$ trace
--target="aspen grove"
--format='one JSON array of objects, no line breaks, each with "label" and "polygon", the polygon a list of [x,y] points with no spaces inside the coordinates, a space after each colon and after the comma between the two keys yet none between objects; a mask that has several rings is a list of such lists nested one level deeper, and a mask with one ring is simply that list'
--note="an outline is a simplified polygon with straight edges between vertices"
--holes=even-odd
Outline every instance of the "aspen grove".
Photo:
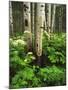
[{"label": "aspen grove", "polygon": [[13,1],[9,1],[9,65],[10,71],[9,76],[10,74],[9,83],[9,88],[15,89],[16,88],[27,88],[38,87],[57,86],[61,86],[66,85],[66,5],[64,4],[52,4],[48,3],[32,2],[25,2]]}]

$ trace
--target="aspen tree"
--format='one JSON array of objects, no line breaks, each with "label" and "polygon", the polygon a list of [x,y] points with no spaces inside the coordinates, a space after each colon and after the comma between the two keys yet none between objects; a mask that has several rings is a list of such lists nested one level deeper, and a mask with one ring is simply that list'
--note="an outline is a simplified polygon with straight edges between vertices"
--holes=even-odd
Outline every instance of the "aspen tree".
[{"label": "aspen tree", "polygon": [[62,30],[62,6],[60,6],[59,11],[59,32],[63,31]]},{"label": "aspen tree", "polygon": [[9,23],[10,27],[10,33],[12,36],[14,32],[13,31],[13,21],[12,10],[12,2],[10,0],[9,5],[9,21],[10,25]]},{"label": "aspen tree", "polygon": [[32,37],[32,47],[34,52],[34,32],[35,34],[34,29],[34,24],[35,24],[34,20],[35,16],[34,18],[35,14],[35,3],[31,3],[31,25]]},{"label": "aspen tree", "polygon": [[25,27],[24,16],[24,3],[22,3],[22,25],[23,23],[22,28],[23,33],[25,31]]},{"label": "aspen tree", "polygon": [[48,15],[47,19],[48,31],[48,32],[50,36],[51,28],[51,4],[48,4]]},{"label": "aspen tree", "polygon": [[45,5],[45,29],[47,32],[47,24],[46,17],[47,19],[46,14],[46,3]]},{"label": "aspen tree", "polygon": [[25,2],[24,5],[24,19],[25,27],[24,25],[25,32],[23,32],[27,34],[26,35],[27,47],[28,51],[31,50],[32,46],[32,40],[31,27],[31,12],[30,3],[28,2],[29,3]]},{"label": "aspen tree", "polygon": [[52,19],[51,31],[52,34],[54,31],[54,27],[55,23],[54,25],[55,21],[55,17],[56,9],[56,5],[54,3],[53,8]]},{"label": "aspen tree", "polygon": [[47,4],[45,4],[45,21],[44,30],[45,28],[44,32],[48,39],[50,39],[50,36],[48,32],[48,27],[47,16]]},{"label": "aspen tree", "polygon": [[36,16],[35,19],[35,48],[36,54],[38,57],[38,63],[40,66],[41,62],[40,64],[40,58],[42,54],[42,38],[44,25],[45,20],[44,16],[45,18],[45,4],[40,3],[36,4],[36,6],[35,11],[36,9],[35,16]]}]

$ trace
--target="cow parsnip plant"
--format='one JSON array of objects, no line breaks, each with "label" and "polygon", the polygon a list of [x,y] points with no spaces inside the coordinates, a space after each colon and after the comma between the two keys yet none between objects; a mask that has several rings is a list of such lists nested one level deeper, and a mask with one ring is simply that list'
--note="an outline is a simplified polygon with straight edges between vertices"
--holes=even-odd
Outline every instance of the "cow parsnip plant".
[{"label": "cow parsnip plant", "polygon": [[[45,34],[43,36],[43,53],[46,57],[47,54],[48,59],[52,65],[50,66],[39,67],[38,65],[34,65],[33,62],[35,59],[36,61],[36,58],[34,54],[32,53],[34,52],[27,52],[26,47],[26,40],[25,42],[24,37],[20,36],[19,38],[19,36],[10,38],[9,42],[10,44],[10,88],[22,88],[39,87],[50,86],[61,85],[65,85],[66,80],[65,75],[65,68],[63,68],[60,66],[61,67],[56,66],[56,63],[66,64],[65,63],[65,58],[66,56],[65,51],[66,53],[65,47],[66,49],[65,42],[65,35],[63,34],[60,35],[54,34],[54,36],[49,40]],[[54,63],[55,65],[53,65]]]},{"label": "cow parsnip plant", "polygon": [[34,59],[35,61],[35,57],[32,52],[28,52],[27,54],[26,49],[26,42],[24,40],[18,39],[10,39],[10,77],[13,77],[18,71],[23,69],[25,67],[30,66],[30,64]]},{"label": "cow parsnip plant", "polygon": [[47,40],[45,34],[43,37],[43,53],[48,56],[49,59],[51,63],[58,63],[65,64],[66,62],[66,57],[65,59],[66,55],[66,45],[65,34],[62,33],[62,34],[57,35],[59,34],[53,34],[51,39],[49,40]]}]

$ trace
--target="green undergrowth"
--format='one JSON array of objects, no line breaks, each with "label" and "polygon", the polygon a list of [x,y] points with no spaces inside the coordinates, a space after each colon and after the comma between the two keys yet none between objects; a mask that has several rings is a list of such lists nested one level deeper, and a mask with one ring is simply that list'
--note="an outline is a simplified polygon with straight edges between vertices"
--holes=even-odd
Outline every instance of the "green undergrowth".
[{"label": "green undergrowth", "polygon": [[[9,54],[10,60],[9,59],[10,67],[10,88],[21,88],[36,87],[41,87],[52,86],[56,86],[65,85],[66,83],[66,71],[65,67],[61,67],[61,65],[65,65],[66,63],[66,40],[65,33],[61,33],[63,34],[53,34],[51,38],[52,39],[48,39],[46,35],[44,33],[43,36],[43,44],[42,42],[43,47],[41,48],[43,48],[43,52],[44,56],[47,56],[49,61],[52,65],[50,66],[44,65],[44,67],[39,67],[38,65],[34,65],[33,63],[36,59],[35,54],[34,56],[33,52],[27,52],[27,51],[26,44],[27,46],[25,39],[24,41],[25,36],[23,35],[18,36],[20,35],[18,35],[14,37],[11,37],[9,41],[9,46],[10,50],[9,48],[10,56]],[[57,66],[57,64],[58,62],[59,66]]]},{"label": "green undergrowth", "polygon": [[61,33],[63,34],[58,34],[60,35],[56,34],[52,35],[51,39],[50,40],[46,39],[46,37],[44,33],[43,40],[43,51],[44,55],[47,55],[49,59],[50,62],[53,63],[58,63],[65,64],[66,62],[66,40],[65,33]]}]

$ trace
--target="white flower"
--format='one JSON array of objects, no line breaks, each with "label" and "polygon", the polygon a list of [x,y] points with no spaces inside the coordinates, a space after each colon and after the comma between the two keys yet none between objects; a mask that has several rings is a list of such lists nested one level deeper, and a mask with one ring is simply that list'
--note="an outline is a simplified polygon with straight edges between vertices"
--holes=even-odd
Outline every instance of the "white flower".
[{"label": "white flower", "polygon": [[31,33],[30,31],[24,31],[24,34]]},{"label": "white flower", "polygon": [[27,62],[27,59],[23,60],[26,62]]},{"label": "white flower", "polygon": [[26,45],[25,41],[24,41],[20,39],[16,40],[16,43],[19,44]]},{"label": "white flower", "polygon": [[36,59],[33,55],[32,58],[34,61]]},{"label": "white flower", "polygon": [[29,52],[27,53],[32,55],[34,53],[31,52]]},{"label": "white flower", "polygon": [[13,44],[15,46],[17,46],[18,45],[16,41],[14,41]]},{"label": "white flower", "polygon": [[13,41],[13,39],[11,38],[8,40]]}]

